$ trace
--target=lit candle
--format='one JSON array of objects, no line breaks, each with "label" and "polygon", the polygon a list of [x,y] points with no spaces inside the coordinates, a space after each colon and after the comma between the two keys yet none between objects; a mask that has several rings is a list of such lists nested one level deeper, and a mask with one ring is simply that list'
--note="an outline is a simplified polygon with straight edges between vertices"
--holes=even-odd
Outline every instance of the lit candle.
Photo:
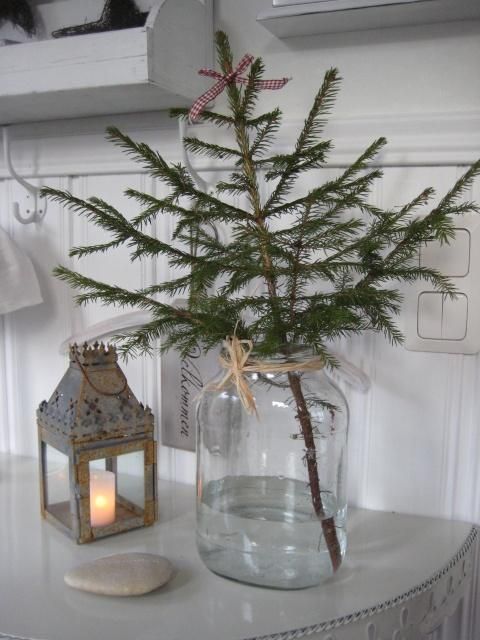
[{"label": "lit candle", "polygon": [[112,471],[96,470],[90,474],[90,518],[92,527],[105,526],[111,524],[115,521],[115,475]]}]

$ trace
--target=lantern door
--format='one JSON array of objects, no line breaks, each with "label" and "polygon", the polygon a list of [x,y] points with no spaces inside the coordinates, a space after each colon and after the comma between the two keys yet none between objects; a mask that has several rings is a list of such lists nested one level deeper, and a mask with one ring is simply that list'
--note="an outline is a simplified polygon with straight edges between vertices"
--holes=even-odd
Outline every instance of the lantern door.
[{"label": "lantern door", "polygon": [[77,487],[79,522],[79,542],[85,542],[124,531],[152,524],[156,517],[156,483],[155,442],[150,439],[128,443],[77,450],[75,457],[75,470]]}]

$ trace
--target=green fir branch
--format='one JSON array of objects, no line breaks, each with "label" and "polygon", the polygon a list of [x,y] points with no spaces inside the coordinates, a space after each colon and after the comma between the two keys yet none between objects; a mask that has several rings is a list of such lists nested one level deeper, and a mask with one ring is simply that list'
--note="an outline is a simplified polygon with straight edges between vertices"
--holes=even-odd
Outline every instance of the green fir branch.
[{"label": "green fir branch", "polygon": [[[308,344],[332,366],[336,363],[327,350],[331,340],[368,331],[381,333],[394,345],[403,340],[394,318],[401,311],[402,295],[396,286],[424,280],[426,287],[453,298],[457,292],[452,280],[439,271],[419,264],[418,250],[432,242],[447,243],[454,241],[459,216],[479,213],[479,205],[466,197],[480,171],[480,160],[467,170],[433,207],[433,189],[426,188],[404,206],[386,209],[371,202],[371,187],[382,178],[381,153],[387,140],[380,136],[334,178],[322,181],[322,170],[327,164],[333,142],[321,138],[341,80],[336,69],[328,70],[290,153],[276,153],[273,145],[281,123],[281,109],[255,114],[265,65],[257,58],[248,69],[246,86],[232,82],[225,87],[227,113],[204,110],[198,119],[208,125],[228,128],[234,139],[231,147],[188,135],[184,141],[187,151],[222,162],[233,162],[237,168],[208,194],[200,191],[183,165],[169,163],[145,143],[136,141],[114,128],[108,128],[108,138],[169,192],[162,198],[131,188],[125,192],[137,209],[132,219],[99,197],[84,200],[66,191],[44,188],[41,193],[108,234],[105,242],[72,248],[70,255],[79,259],[125,246],[132,259],[165,257],[173,277],[134,291],[93,279],[60,265],[54,274],[76,290],[78,304],[90,302],[149,310],[152,319],[143,326],[116,336],[125,355],[151,353],[161,341],[161,350],[175,347],[185,354],[196,344],[208,351],[236,329],[238,337],[252,339],[259,354],[269,356],[281,349],[287,353],[294,343]],[[218,68],[226,75],[234,68],[234,57],[225,33],[216,34]],[[172,237],[159,239],[148,232],[149,225],[162,215],[173,216]],[[303,189],[301,180],[307,174],[319,177],[312,187]],[[172,117],[188,119],[188,109],[173,109]],[[210,230],[220,224],[226,233],[219,237]],[[264,195],[260,174],[270,187],[270,195]],[[173,303],[178,295],[188,300],[182,307]]]},{"label": "green fir branch", "polygon": [[198,155],[205,155],[213,159],[220,159],[220,160],[233,158],[236,159],[242,157],[238,150],[211,143],[206,142],[194,137],[183,137],[183,143],[186,150]]}]

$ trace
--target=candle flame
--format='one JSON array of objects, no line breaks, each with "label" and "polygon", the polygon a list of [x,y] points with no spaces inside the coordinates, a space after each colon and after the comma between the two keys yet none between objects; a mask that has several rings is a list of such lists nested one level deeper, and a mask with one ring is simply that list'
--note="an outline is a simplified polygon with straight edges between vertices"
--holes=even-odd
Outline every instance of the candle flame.
[{"label": "candle flame", "polygon": [[95,498],[95,506],[101,508],[108,506],[109,502],[107,498],[105,496],[101,495],[97,495]]}]

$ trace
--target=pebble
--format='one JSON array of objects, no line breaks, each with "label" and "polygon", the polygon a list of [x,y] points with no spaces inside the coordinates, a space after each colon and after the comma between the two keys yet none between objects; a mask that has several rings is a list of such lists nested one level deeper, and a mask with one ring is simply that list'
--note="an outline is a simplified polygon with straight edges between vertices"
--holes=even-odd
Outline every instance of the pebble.
[{"label": "pebble", "polygon": [[125,553],[100,558],[72,569],[65,574],[64,579],[66,584],[70,587],[92,593],[113,596],[136,596],[148,593],[166,584],[173,575],[173,565],[165,558],[158,555],[146,553]]}]

